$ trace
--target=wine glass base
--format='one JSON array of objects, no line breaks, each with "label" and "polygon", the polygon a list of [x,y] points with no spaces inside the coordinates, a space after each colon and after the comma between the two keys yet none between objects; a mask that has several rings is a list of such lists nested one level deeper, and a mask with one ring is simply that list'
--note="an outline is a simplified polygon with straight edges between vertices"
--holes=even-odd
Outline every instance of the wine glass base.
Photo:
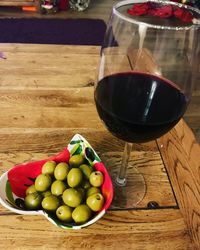
[{"label": "wine glass base", "polygon": [[117,180],[117,176],[118,170],[121,166],[115,167],[108,167],[108,171],[111,177],[113,182],[114,192],[113,201],[109,209],[112,210],[124,210],[137,208],[137,204],[141,201],[142,201],[146,193],[146,185],[144,177],[135,167],[129,165],[127,169],[127,177],[125,183],[118,183]]}]

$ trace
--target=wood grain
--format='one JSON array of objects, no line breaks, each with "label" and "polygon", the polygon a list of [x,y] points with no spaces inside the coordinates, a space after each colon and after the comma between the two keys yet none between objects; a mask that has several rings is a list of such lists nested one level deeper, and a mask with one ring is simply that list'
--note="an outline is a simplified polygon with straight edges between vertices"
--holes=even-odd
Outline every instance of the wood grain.
[{"label": "wood grain", "polygon": [[184,218],[188,226],[189,231],[193,239],[197,246],[200,246],[200,213],[199,215],[200,207],[200,160],[199,155],[200,149],[199,145],[196,141],[192,133],[182,120],[172,131],[158,140],[158,144],[160,148],[162,156],[170,178],[176,196],[181,210],[184,216]]},{"label": "wood grain", "polygon": [[[0,88],[5,88],[12,85],[13,89],[19,88],[23,89],[24,87],[38,90],[44,88],[49,89],[63,89],[66,87],[74,87],[85,86],[85,87],[93,85],[97,72],[97,64],[99,60],[99,47],[91,47],[90,49],[86,46],[77,47],[73,51],[71,46],[55,45],[46,45],[48,46],[37,45],[29,46],[31,45],[22,46],[15,44],[11,45],[0,45],[0,51],[3,51],[7,59],[3,60],[0,60]],[[81,75],[81,81],[79,80]]]},{"label": "wood grain", "polygon": [[[0,242],[1,249],[56,249],[100,249],[104,248],[107,249],[158,249],[162,249],[187,250],[194,250],[193,245],[189,238],[185,225],[179,210],[165,209],[167,210],[146,211],[146,210],[123,212],[109,212],[97,223],[83,230],[75,231],[70,230],[66,231],[56,228],[40,216],[29,216],[7,215],[7,221],[3,220],[4,216],[0,216],[0,229],[2,240]],[[10,222],[10,216],[12,219],[12,225]]]}]

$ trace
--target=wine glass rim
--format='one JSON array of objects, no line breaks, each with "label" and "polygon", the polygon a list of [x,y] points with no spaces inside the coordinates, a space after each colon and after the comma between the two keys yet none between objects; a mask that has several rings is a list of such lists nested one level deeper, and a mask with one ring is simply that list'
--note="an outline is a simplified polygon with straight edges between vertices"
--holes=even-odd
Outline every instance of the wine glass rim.
[{"label": "wine glass rim", "polygon": [[118,9],[119,8],[126,5],[137,3],[148,3],[146,2],[160,3],[172,5],[194,12],[200,16],[200,10],[191,6],[180,3],[170,1],[166,0],[124,0],[117,3],[113,6],[113,13],[122,19],[131,23],[139,25],[143,25],[147,27],[158,29],[162,29],[179,30],[188,30],[192,28],[195,28],[200,26],[200,17],[199,19],[193,18],[191,25],[185,26],[170,26],[151,24],[143,21],[139,21],[132,17],[132,18],[129,17],[121,13]]}]

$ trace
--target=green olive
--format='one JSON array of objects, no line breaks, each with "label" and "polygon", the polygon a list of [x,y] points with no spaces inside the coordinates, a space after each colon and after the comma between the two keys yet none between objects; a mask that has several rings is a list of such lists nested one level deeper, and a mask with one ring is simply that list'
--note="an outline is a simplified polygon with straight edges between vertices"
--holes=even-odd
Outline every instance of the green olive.
[{"label": "green olive", "polygon": [[91,187],[89,188],[88,188],[86,193],[86,197],[88,197],[94,194],[101,193],[100,189],[96,187]]},{"label": "green olive", "polygon": [[45,197],[42,201],[42,205],[43,209],[44,209],[51,212],[56,211],[56,210],[59,206],[60,203],[58,197],[53,195],[52,195]]},{"label": "green olive", "polygon": [[24,202],[25,202],[25,206],[27,209],[34,210],[39,209],[41,206],[42,199],[42,195],[36,192],[35,193],[31,193],[26,196]]},{"label": "green olive", "polygon": [[42,192],[42,195],[44,198],[48,196],[52,195],[51,191],[49,190]]},{"label": "green olive", "polygon": [[82,171],[78,168],[72,168],[69,172],[67,176],[67,182],[70,187],[78,187],[76,186],[80,185],[81,182],[83,177],[82,175]]},{"label": "green olive", "polygon": [[53,175],[54,173],[55,168],[56,166],[56,162],[54,161],[47,161],[42,167],[42,173],[45,174]]},{"label": "green olive", "polygon": [[82,164],[78,167],[80,168],[82,172],[84,177],[87,179],[89,179],[90,174],[92,173],[92,169],[89,165],[85,164]]},{"label": "green olive", "polygon": [[67,187],[67,184],[62,181],[58,180],[56,180],[52,183],[51,188],[51,193],[54,195],[58,196],[62,195],[64,191]]},{"label": "green olive", "polygon": [[35,181],[35,189],[40,192],[43,192],[47,190],[50,186],[52,181],[50,175],[46,174],[41,174],[38,176],[37,177]]},{"label": "green olive", "polygon": [[82,196],[81,192],[80,192],[74,188],[69,188],[64,191],[62,196],[63,202],[67,205],[71,207],[76,207],[81,204],[82,200]]},{"label": "green olive", "polygon": [[95,187],[99,187],[103,184],[104,178],[103,174],[99,171],[96,171],[92,172],[89,178],[90,184]]},{"label": "green olive", "polygon": [[92,214],[92,212],[90,208],[85,204],[82,204],[78,206],[73,210],[72,215],[73,220],[78,224],[81,224],[87,222],[90,218]]},{"label": "green olive", "polygon": [[71,156],[70,160],[69,158],[69,163],[71,167],[79,167],[80,165],[84,163],[85,159],[83,155],[79,154],[80,155],[75,155]]},{"label": "green olive", "polygon": [[54,173],[54,175],[57,180],[61,180],[61,181],[66,179],[68,174],[69,170],[70,169],[68,164],[64,162],[60,162],[55,168]]},{"label": "green olive", "polygon": [[61,220],[62,221],[67,222],[71,222],[72,220],[72,213],[73,209],[70,207],[66,205],[62,205],[58,207],[56,211],[57,218]]},{"label": "green olive", "polygon": [[26,189],[26,195],[37,192],[36,188],[35,190],[35,185],[34,184],[30,186]]},{"label": "green olive", "polygon": [[104,198],[102,194],[98,193],[91,195],[87,198],[86,203],[91,210],[97,212],[101,210],[104,204]]}]

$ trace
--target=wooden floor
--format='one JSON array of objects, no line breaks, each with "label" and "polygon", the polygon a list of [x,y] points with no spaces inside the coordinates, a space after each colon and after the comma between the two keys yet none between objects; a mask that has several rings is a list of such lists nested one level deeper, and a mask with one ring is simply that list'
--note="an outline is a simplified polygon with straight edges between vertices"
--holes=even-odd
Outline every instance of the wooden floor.
[{"label": "wooden floor", "polygon": [[[91,0],[91,3],[89,8],[84,12],[75,12],[71,10],[58,12],[58,13],[50,15],[50,14],[46,15],[42,15],[38,13],[32,12],[23,12],[20,8],[12,7],[0,7],[0,18],[12,17],[19,18],[23,18],[21,17],[27,18],[36,17],[36,18],[40,17],[45,18],[95,18],[102,19],[106,22],[108,21],[111,9],[113,4],[117,2],[117,0]],[[188,109],[184,117],[185,120],[190,127],[193,131],[196,137],[198,142],[200,143],[200,81],[199,84],[196,86],[194,91],[192,100]]]}]

